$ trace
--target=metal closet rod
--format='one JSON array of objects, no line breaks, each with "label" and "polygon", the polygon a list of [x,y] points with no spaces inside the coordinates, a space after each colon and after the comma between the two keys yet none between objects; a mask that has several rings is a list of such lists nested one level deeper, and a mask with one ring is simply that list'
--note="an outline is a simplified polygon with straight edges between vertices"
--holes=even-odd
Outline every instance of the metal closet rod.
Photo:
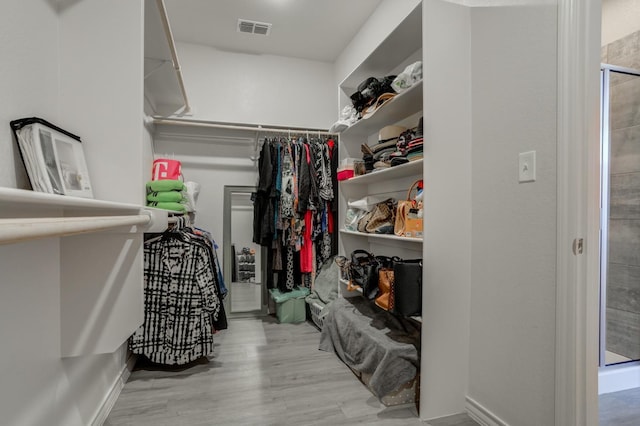
[{"label": "metal closet rod", "polygon": [[308,133],[311,135],[316,135],[337,136],[337,133],[331,133],[325,130],[317,129],[289,128],[274,128],[258,126],[245,126],[229,124],[225,124],[196,120],[169,118],[153,116],[151,118],[154,124],[165,124],[213,128],[235,130],[242,130],[260,132],[265,132],[282,134],[289,133],[301,134]]}]

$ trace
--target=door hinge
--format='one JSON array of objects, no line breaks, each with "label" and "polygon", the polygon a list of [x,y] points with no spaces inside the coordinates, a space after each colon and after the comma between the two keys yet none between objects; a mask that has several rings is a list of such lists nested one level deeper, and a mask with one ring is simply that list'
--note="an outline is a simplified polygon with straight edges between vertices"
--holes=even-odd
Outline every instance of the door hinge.
[{"label": "door hinge", "polygon": [[584,243],[583,238],[577,238],[573,240],[573,254],[576,255],[583,254]]}]

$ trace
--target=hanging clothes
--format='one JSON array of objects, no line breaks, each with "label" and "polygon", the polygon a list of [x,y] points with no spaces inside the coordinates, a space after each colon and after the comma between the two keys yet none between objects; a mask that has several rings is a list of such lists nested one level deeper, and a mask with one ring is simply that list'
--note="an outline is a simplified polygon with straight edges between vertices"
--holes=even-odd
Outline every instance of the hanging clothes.
[{"label": "hanging clothes", "polygon": [[133,353],[147,356],[152,362],[169,365],[182,365],[213,354],[213,335],[219,330],[227,328],[227,322],[222,301],[222,296],[212,243],[205,237],[194,234],[189,228],[168,232],[144,242],[144,322],[134,333],[129,340],[129,347]]},{"label": "hanging clothes", "polygon": [[337,145],[334,140],[303,137],[265,139],[260,153],[257,189],[254,204],[253,241],[271,250],[267,267],[278,274],[277,286],[282,292],[290,291],[298,286],[310,286],[313,281],[312,273],[316,270],[316,262],[325,260],[337,251],[337,238],[333,224],[335,220],[334,191],[336,187]]}]

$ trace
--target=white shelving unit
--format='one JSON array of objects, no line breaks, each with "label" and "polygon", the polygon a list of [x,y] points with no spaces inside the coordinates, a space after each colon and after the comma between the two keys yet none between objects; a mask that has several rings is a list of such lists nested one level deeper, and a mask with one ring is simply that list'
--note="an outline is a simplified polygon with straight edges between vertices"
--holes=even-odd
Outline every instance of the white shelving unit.
[{"label": "white shelving unit", "polygon": [[366,185],[383,182],[394,179],[409,176],[414,176],[422,174],[423,164],[423,160],[421,159],[401,165],[355,177],[341,182],[341,187],[350,187],[353,185]]},{"label": "white shelving unit", "polygon": [[[420,3],[390,34],[352,73],[345,77],[339,87],[340,109],[350,103],[350,95],[355,92],[359,83],[369,77],[380,77],[397,74],[408,65],[422,58],[422,7]],[[340,133],[340,160],[347,158],[362,158],[361,145],[365,143],[371,144],[377,142],[379,130],[388,125],[401,125],[407,128],[416,127],[423,110],[423,83],[420,81],[395,97],[368,118],[360,120]],[[341,216],[346,212],[348,201],[368,196],[377,196],[384,198],[404,199],[413,182],[423,177],[424,163],[421,159],[401,165],[359,176],[339,182],[338,195]],[[339,254],[348,257],[354,249],[364,249],[376,255],[397,256],[407,259],[423,258],[423,242],[421,238],[409,238],[393,235],[363,233],[341,229],[339,235]],[[344,297],[359,297],[360,293],[356,291],[347,291],[347,282],[340,279],[340,294]],[[422,323],[421,317],[411,317],[414,321]],[[422,373],[421,380],[429,380]]]},{"label": "white shelving unit", "polygon": [[367,118],[364,118],[358,121],[341,133],[341,138],[363,137],[379,131],[379,129],[391,123],[397,122],[417,112],[416,105],[422,105],[423,82],[420,81],[394,97],[391,101],[381,107],[373,114]]},{"label": "white shelving unit", "polygon": [[423,241],[422,238],[410,238],[399,236],[392,234],[383,234],[367,233],[342,229],[339,232],[343,235],[355,236],[360,237],[374,239],[388,240],[397,241],[402,243],[413,244],[419,244],[421,245]]}]

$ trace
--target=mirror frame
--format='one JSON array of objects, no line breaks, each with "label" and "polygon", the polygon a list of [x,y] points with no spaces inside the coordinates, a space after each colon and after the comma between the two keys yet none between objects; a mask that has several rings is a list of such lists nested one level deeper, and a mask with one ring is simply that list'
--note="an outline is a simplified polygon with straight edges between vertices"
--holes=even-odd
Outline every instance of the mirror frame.
[{"label": "mirror frame", "polygon": [[239,312],[232,312],[232,305],[233,294],[232,283],[232,265],[231,261],[233,255],[231,251],[232,241],[231,228],[232,220],[231,213],[232,193],[252,193],[256,191],[255,186],[230,186],[224,185],[223,224],[223,274],[226,286],[228,289],[228,294],[224,301],[226,313],[229,318],[266,316],[268,312],[267,306],[268,300],[268,294],[266,286],[267,266],[266,261],[267,251],[265,247],[260,246],[261,266],[260,274],[261,278],[261,293],[260,308],[255,310]]}]

